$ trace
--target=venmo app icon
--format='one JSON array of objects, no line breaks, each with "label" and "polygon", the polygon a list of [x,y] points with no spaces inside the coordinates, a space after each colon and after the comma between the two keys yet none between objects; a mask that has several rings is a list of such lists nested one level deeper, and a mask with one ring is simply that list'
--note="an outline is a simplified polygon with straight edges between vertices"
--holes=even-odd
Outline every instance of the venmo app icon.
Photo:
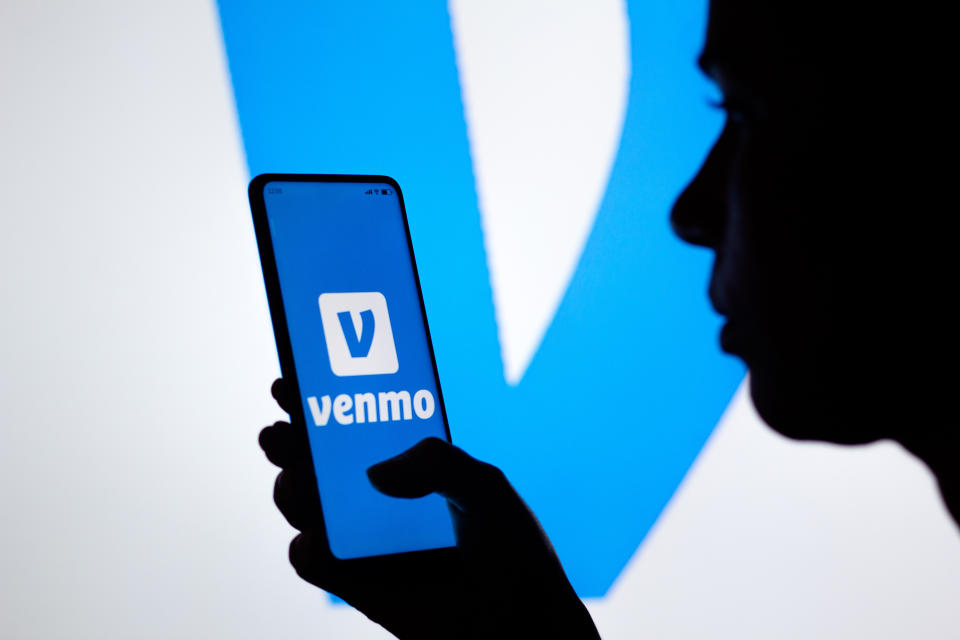
[{"label": "venmo app icon", "polygon": [[331,370],[338,377],[397,373],[399,367],[395,344],[385,297],[379,292],[355,292],[351,293],[324,293],[319,296],[319,305],[322,324]]}]

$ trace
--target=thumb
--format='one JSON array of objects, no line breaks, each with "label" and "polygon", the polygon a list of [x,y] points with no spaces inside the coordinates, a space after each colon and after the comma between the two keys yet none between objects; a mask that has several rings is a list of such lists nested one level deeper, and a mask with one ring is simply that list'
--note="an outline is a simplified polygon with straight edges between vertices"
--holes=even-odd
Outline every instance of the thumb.
[{"label": "thumb", "polygon": [[414,498],[436,493],[446,498],[462,511],[475,510],[503,495],[504,491],[511,491],[508,482],[500,470],[493,466],[475,459],[462,450],[438,438],[432,437],[425,439],[406,451],[390,459],[372,466],[367,471],[368,477],[375,488],[385,494],[396,497]]}]

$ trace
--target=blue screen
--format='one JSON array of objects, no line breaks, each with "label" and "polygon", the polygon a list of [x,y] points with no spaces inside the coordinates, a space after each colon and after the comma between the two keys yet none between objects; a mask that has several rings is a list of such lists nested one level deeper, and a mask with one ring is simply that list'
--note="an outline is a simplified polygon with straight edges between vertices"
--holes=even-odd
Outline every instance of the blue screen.
[{"label": "blue screen", "polygon": [[447,437],[399,196],[393,186],[383,183],[267,182],[263,194],[293,355],[330,548],[335,557],[344,559],[453,546],[455,541],[447,502],[436,494],[413,500],[389,497],[375,490],[365,475],[368,467],[402,452],[427,436]]}]

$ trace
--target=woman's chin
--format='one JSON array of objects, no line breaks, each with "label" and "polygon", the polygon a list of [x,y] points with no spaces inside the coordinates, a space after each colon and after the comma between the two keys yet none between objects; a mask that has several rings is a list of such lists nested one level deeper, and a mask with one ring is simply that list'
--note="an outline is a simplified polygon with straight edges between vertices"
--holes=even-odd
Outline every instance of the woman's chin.
[{"label": "woman's chin", "polygon": [[865,444],[887,437],[878,426],[879,422],[850,409],[833,394],[826,392],[824,386],[805,384],[795,379],[782,380],[751,367],[749,375],[750,395],[757,412],[765,423],[783,436],[796,440],[814,440],[842,444]]}]

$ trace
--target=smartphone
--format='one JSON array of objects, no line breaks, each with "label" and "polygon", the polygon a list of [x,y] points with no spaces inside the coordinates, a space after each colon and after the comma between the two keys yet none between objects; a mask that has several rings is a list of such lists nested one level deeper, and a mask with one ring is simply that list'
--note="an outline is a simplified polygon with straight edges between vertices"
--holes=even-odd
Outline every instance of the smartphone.
[{"label": "smartphone", "polygon": [[306,427],[326,532],[332,554],[343,560],[447,548],[456,545],[447,501],[436,494],[417,499],[390,498],[373,488],[366,474],[367,468],[404,451],[426,437],[450,438],[401,190],[397,182],[387,176],[263,174],[250,181],[249,196],[282,373],[300,395],[294,422]]}]

